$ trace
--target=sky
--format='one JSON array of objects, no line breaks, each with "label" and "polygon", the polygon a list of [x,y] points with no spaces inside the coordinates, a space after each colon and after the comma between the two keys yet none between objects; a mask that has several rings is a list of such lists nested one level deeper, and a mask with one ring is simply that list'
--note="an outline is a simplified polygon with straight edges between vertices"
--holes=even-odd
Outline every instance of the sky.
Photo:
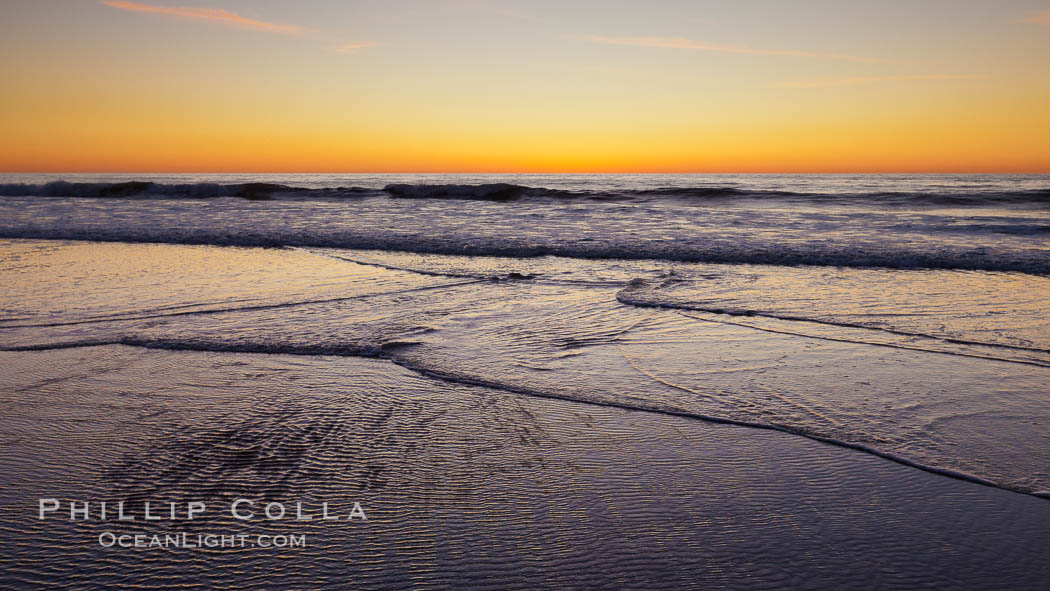
[{"label": "sky", "polygon": [[272,0],[0,0],[0,172],[1050,172],[1050,0],[647,0],[305,0],[296,2]]}]

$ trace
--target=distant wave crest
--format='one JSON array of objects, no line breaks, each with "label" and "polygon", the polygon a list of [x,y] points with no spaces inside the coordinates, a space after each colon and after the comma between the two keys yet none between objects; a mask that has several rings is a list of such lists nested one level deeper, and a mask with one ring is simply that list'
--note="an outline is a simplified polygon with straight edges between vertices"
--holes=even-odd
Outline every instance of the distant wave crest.
[{"label": "distant wave crest", "polygon": [[95,198],[185,198],[194,199],[220,197],[240,197],[249,199],[268,196],[278,193],[302,192],[308,190],[272,183],[250,183],[228,184],[209,183],[165,184],[142,181],[134,181],[110,183],[74,183],[63,181],[55,181],[39,185],[19,183],[4,184],[0,185],[0,195],[9,196],[76,197]]},{"label": "distant wave crest", "polygon": [[360,187],[306,188],[274,183],[255,182],[230,184],[208,183],[167,184],[144,181],[97,183],[54,181],[43,184],[11,183],[0,185],[0,196],[78,197],[84,198],[199,199],[227,197],[261,200],[285,197],[326,199],[371,196],[383,196],[406,199],[446,199],[494,201],[539,200],[605,200],[642,201],[668,199],[690,202],[745,200],[759,200],[847,204],[874,204],[890,206],[943,206],[954,207],[1004,205],[1050,205],[1050,188],[1001,192],[980,191],[966,192],[813,193],[776,190],[748,190],[730,186],[656,187],[641,189],[572,190],[527,186],[508,183],[464,184],[389,184],[381,189]]}]

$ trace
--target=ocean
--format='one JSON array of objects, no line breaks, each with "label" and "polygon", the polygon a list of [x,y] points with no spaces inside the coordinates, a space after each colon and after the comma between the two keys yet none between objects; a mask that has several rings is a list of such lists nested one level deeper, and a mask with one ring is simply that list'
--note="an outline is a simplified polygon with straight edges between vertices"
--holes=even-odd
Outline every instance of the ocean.
[{"label": "ocean", "polygon": [[[2,444],[4,567],[25,583],[76,586],[76,566],[115,584],[141,584],[143,575],[172,584],[228,589],[245,580],[213,569],[216,563],[266,573],[267,585],[313,586],[318,568],[338,582],[394,588],[433,579],[452,587],[599,586],[875,586],[884,588],[1026,586],[1048,575],[1050,464],[1050,175],[362,174],[5,174],[0,176],[0,391]],[[316,543],[300,551],[132,551],[118,563],[96,538],[113,529],[107,522],[34,519],[39,498],[224,503],[240,497],[361,503],[368,523],[212,520],[212,528],[306,533]],[[60,565],[47,560],[58,551],[73,557]],[[142,520],[126,527],[149,534]]]}]

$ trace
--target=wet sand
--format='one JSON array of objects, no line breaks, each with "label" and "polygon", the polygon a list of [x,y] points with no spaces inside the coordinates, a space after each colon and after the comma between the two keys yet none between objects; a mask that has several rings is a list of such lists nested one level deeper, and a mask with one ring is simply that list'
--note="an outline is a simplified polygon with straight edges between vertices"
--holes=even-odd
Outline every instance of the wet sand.
[{"label": "wet sand", "polygon": [[[676,311],[627,306],[615,297],[634,276],[660,277],[664,270],[641,263],[421,257],[381,253],[16,241],[6,244],[0,390],[0,588],[462,588],[1000,589],[1039,588],[1050,575],[1050,500],[922,470],[863,451],[802,436],[801,427],[838,434],[911,457],[958,462],[994,477],[1019,474],[1040,482],[1039,416],[1034,414],[1043,366],[957,355],[954,350],[908,350],[872,344],[690,320]],[[148,547],[153,536],[232,536],[245,542],[224,547]],[[678,267],[678,278],[698,274],[697,287],[740,270]],[[303,547],[259,547],[259,537],[305,536]],[[88,519],[69,520],[69,502],[90,502]],[[244,498],[254,518],[236,520],[229,507]],[[282,519],[267,519],[262,508],[272,501],[288,510]],[[140,534],[147,547],[123,548],[115,539]],[[41,498],[58,500],[61,508],[38,518]],[[161,519],[145,521],[145,502],[161,509]],[[185,519],[193,502],[208,507],[197,519]],[[113,519],[119,501],[136,520]],[[324,502],[339,520],[321,520]],[[297,502],[312,520],[294,519]],[[356,502],[368,521],[350,518]],[[1023,419],[1005,422],[1004,407]]]}]

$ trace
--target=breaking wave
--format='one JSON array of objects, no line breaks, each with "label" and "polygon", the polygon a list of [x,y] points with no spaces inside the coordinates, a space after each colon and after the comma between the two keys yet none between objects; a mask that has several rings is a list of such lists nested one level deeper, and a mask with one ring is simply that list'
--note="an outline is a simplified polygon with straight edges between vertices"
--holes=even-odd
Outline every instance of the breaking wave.
[{"label": "breaking wave", "polygon": [[237,197],[252,200],[283,198],[303,198],[332,199],[374,196],[409,199],[448,199],[498,201],[536,200],[562,200],[641,201],[667,199],[691,202],[746,200],[809,202],[816,204],[862,204],[892,206],[930,206],[957,207],[1002,205],[1050,206],[1050,188],[1010,191],[957,191],[827,193],[745,189],[729,186],[663,187],[636,189],[613,189],[577,190],[536,187],[507,183],[461,184],[426,184],[392,183],[380,188],[356,187],[306,188],[277,183],[258,182],[223,184],[210,182],[170,184],[142,181],[108,182],[78,182],[54,181],[42,184],[14,183],[0,184],[0,196],[78,197],[86,198],[175,199],[198,199]]},{"label": "breaking wave", "polygon": [[145,243],[255,247],[315,247],[408,252],[412,253],[469,256],[529,258],[549,256],[582,259],[660,260],[678,262],[796,266],[824,266],[901,269],[946,269],[1015,272],[1050,276],[1050,261],[1044,251],[1036,250],[1005,253],[976,252],[972,249],[881,248],[869,245],[796,244],[779,246],[717,243],[703,244],[647,243],[608,243],[552,241],[545,243],[485,239],[474,237],[401,235],[397,233],[383,234],[334,233],[307,230],[277,235],[254,233],[233,233],[223,228],[135,228],[131,227],[89,228],[52,227],[44,228],[0,228],[0,238]]}]

